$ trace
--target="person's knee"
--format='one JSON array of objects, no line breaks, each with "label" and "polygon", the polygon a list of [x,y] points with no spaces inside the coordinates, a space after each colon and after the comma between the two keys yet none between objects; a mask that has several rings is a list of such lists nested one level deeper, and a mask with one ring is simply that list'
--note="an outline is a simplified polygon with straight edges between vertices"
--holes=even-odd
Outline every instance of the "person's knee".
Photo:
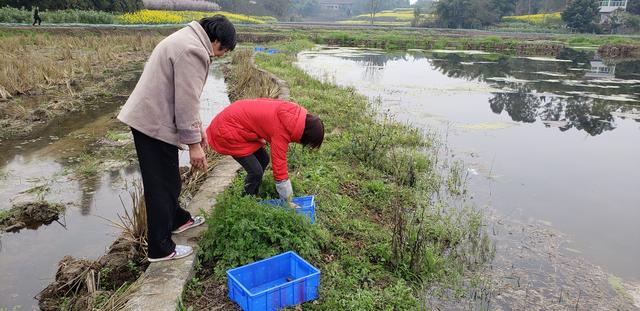
[{"label": "person's knee", "polygon": [[259,182],[261,181],[264,174],[264,170],[261,168],[259,169],[255,169],[249,172],[248,171],[247,179],[251,182]]},{"label": "person's knee", "polygon": [[270,162],[269,158],[268,157],[262,161],[261,160],[261,164],[263,171],[266,169]]}]

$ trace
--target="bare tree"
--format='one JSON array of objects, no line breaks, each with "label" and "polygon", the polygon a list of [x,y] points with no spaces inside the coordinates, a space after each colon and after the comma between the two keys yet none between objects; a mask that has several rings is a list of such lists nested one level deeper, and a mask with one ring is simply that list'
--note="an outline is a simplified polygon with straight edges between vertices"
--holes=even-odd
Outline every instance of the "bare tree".
[{"label": "bare tree", "polygon": [[369,0],[369,5],[371,21],[371,25],[373,25],[375,16],[378,11],[379,11],[381,3],[381,0]]}]

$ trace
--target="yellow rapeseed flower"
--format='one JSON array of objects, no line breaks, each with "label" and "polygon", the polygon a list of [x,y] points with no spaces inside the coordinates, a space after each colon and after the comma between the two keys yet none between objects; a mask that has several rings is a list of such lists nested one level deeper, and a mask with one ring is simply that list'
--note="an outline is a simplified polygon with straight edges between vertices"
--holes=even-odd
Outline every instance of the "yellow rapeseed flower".
[{"label": "yellow rapeseed flower", "polygon": [[187,23],[194,20],[198,20],[202,18],[219,14],[226,16],[230,20],[235,23],[263,24],[269,22],[274,22],[278,20],[270,16],[249,16],[241,14],[231,13],[222,11],[212,12],[190,11],[172,11],[150,10],[141,10],[131,13],[122,14],[119,19],[120,23],[127,24],[178,24]]},{"label": "yellow rapeseed flower", "polygon": [[503,17],[503,21],[510,22],[520,22],[527,23],[535,25],[547,24],[552,23],[560,23],[561,19],[561,12],[556,12],[554,13],[546,13],[526,15],[514,16],[507,16]]}]

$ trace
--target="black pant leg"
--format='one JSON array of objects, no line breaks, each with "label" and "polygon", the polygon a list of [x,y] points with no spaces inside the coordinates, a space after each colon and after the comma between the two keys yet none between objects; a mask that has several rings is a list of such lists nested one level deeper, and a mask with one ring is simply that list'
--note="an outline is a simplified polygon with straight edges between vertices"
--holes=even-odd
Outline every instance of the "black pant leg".
[{"label": "black pant leg", "polygon": [[243,195],[257,195],[264,171],[260,162],[257,158],[255,154],[244,157],[234,157],[235,160],[246,170],[247,174],[245,181],[245,185]]},{"label": "black pant leg", "polygon": [[267,167],[270,161],[270,159],[269,155],[264,148],[259,148],[261,149],[257,150],[254,154],[256,157],[258,161],[259,161],[263,171],[266,170]]},{"label": "black pant leg", "polygon": [[171,232],[174,228],[174,219],[176,211],[179,207],[178,200],[181,188],[181,182],[178,169],[178,148],[172,145],[150,137],[132,128],[133,135],[141,172],[143,183],[146,207],[148,234],[148,257],[153,258],[159,258],[171,254],[175,249],[175,244],[171,238]]},{"label": "black pant leg", "polygon": [[[172,225],[172,231],[178,229],[178,228],[192,219],[192,215],[187,211],[181,207],[177,203],[174,209],[174,215]],[[178,191],[178,197],[181,191],[181,190]],[[178,176],[180,176],[179,171],[178,172]],[[178,189],[181,189],[181,184],[180,182],[180,188]]]},{"label": "black pant leg", "polygon": [[176,166],[171,166],[171,170],[173,170],[172,174],[176,178],[177,189],[177,193],[176,197],[178,198],[175,205],[173,205],[173,214],[171,230],[172,231],[177,229],[188,221],[192,219],[191,214],[180,206],[179,202],[179,198],[182,188],[182,181],[180,175],[179,166],[179,162],[175,162]]}]

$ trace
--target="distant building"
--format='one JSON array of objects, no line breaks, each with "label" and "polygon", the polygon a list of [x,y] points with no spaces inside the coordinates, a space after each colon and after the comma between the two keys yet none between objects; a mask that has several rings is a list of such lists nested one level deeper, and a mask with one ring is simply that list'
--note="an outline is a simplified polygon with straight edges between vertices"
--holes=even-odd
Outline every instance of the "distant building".
[{"label": "distant building", "polygon": [[356,2],[352,0],[319,0],[318,4],[322,11],[326,12],[340,15],[345,16],[352,16],[353,8]]},{"label": "distant building", "polygon": [[627,0],[600,0],[600,23],[604,23],[609,21],[614,11],[620,10],[625,11],[627,6]]},{"label": "distant building", "polygon": [[615,78],[615,70],[616,66],[615,64],[609,65],[605,64],[602,60],[594,60],[590,62],[590,69],[585,73],[585,77],[590,78],[607,78],[611,79]]}]

